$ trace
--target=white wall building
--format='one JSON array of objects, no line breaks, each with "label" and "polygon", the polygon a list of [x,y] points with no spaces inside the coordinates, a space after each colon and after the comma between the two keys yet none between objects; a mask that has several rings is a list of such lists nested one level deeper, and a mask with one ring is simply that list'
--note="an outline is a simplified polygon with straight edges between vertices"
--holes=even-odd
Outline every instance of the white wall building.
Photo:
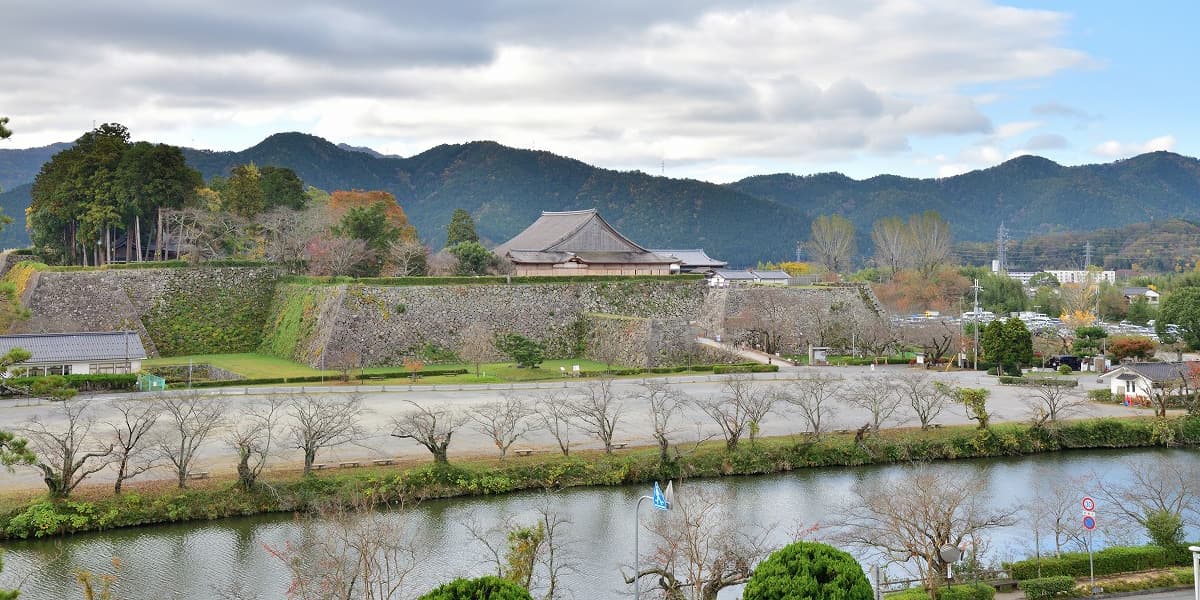
[{"label": "white wall building", "polygon": [[0,335],[0,356],[14,348],[21,348],[31,353],[31,359],[9,367],[9,372],[33,375],[56,375],[106,373],[135,373],[140,371],[142,361],[148,357],[136,330],[114,332],[94,332]]}]

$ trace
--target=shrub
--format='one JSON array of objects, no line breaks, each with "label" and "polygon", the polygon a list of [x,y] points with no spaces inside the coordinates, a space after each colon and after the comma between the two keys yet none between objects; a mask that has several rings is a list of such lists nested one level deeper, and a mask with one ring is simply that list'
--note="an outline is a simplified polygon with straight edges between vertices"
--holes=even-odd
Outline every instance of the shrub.
[{"label": "shrub", "polygon": [[[1173,557],[1169,551],[1159,546],[1148,545],[1133,547],[1112,547],[1094,552],[1095,572],[1097,576],[1136,571],[1155,569],[1181,565],[1190,562],[1190,558]],[[1058,576],[1085,577],[1089,575],[1089,565],[1088,554],[1084,552],[1064,553],[1058,557],[1041,558],[1040,569],[1043,577]],[[1011,564],[1010,570],[1013,577],[1019,580],[1033,579],[1037,577],[1039,562],[1035,559],[1028,559]]]},{"label": "shrub", "polygon": [[749,373],[778,372],[780,366],[772,364],[770,365],[760,364],[743,364],[739,365],[717,365],[713,367],[713,374]]},{"label": "shrub", "polygon": [[1071,375],[1073,371],[1069,365],[1064,364],[1059,366],[1057,370],[1059,374],[1064,375]]},{"label": "shrub", "polygon": [[[935,597],[939,600],[992,600],[996,594],[995,589],[988,585],[982,584],[968,585],[952,585],[948,589],[940,587],[935,590]],[[911,588],[900,592],[886,595],[887,600],[928,600],[929,596],[924,588]]]},{"label": "shrub", "polygon": [[497,338],[495,344],[497,349],[511,357],[521,367],[536,368],[545,358],[545,352],[542,346],[536,342],[516,333],[510,333]]},{"label": "shrub", "polygon": [[1097,389],[1088,391],[1088,398],[1098,402],[1114,402],[1115,400],[1110,389]]},{"label": "shrub", "polygon": [[1061,379],[1049,377],[1032,377],[1010,376],[1006,375],[999,377],[999,383],[1007,385],[1045,385],[1065,387],[1077,387],[1079,384],[1077,379]]},{"label": "shrub", "polygon": [[846,552],[825,544],[801,541],[789,545],[773,553],[764,561],[756,567],[743,592],[744,600],[870,600],[873,596],[873,590],[858,562]]},{"label": "shrub", "polygon": [[420,596],[418,600],[532,600],[530,593],[525,589],[507,579],[491,576],[486,576],[475,579],[458,579],[440,586],[424,595]]},{"label": "shrub", "polygon": [[1074,577],[1068,576],[1052,576],[1021,581],[1019,587],[1025,593],[1027,600],[1040,600],[1073,590],[1076,584]]}]

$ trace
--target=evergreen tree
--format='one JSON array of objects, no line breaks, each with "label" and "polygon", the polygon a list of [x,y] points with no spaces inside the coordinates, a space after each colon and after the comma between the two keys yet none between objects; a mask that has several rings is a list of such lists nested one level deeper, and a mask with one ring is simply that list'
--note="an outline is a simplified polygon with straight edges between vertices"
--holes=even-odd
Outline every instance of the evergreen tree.
[{"label": "evergreen tree", "polygon": [[447,227],[447,236],[446,247],[450,248],[464,242],[479,242],[479,237],[476,231],[475,223],[471,216],[466,210],[460,208],[455,210]]},{"label": "evergreen tree", "polygon": [[265,210],[270,210],[277,207],[284,206],[296,210],[302,210],[308,202],[308,196],[303,182],[297,174],[290,168],[271,166],[265,166],[259,169],[260,177],[259,183],[264,200]]},{"label": "evergreen tree", "polygon": [[981,343],[988,360],[992,361],[1003,367],[1005,371],[1011,374],[1020,375],[1020,365],[1031,365],[1033,355],[1032,336],[1025,324],[1020,319],[1011,318],[1003,321],[998,319],[990,323],[984,328]]},{"label": "evergreen tree", "polygon": [[266,202],[260,182],[262,177],[261,172],[253,162],[241,165],[233,169],[222,193],[223,204],[225,209],[244,218],[251,218],[265,210]]},{"label": "evergreen tree", "polygon": [[745,600],[871,600],[875,594],[860,565],[850,554],[824,543],[800,541],[791,544],[773,553],[756,567],[742,594]]},{"label": "evergreen tree", "polygon": [[462,276],[479,275],[485,274],[489,268],[495,263],[496,259],[494,254],[477,241],[466,241],[449,248],[449,252],[458,259],[457,274]]}]

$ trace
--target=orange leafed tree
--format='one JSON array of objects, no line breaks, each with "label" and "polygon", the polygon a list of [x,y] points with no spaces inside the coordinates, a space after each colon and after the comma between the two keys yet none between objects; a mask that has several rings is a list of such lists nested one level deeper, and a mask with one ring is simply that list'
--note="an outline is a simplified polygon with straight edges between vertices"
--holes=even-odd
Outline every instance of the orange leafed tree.
[{"label": "orange leafed tree", "polygon": [[366,208],[381,202],[387,206],[385,212],[390,223],[401,231],[401,239],[405,241],[413,241],[417,239],[417,233],[415,227],[410,224],[405,213],[392,194],[381,190],[364,191],[360,190],[338,190],[331,194],[329,204],[332,220],[337,223],[349,209],[357,207]]}]

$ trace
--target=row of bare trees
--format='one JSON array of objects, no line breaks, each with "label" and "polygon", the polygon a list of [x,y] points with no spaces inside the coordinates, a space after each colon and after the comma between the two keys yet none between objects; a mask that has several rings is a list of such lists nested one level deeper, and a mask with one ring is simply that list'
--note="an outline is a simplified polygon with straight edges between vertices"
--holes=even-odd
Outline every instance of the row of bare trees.
[{"label": "row of bare trees", "polygon": [[305,475],[310,471],[318,451],[359,441],[364,435],[362,397],[340,397],[294,394],[268,397],[243,406],[236,412],[220,398],[193,392],[142,399],[122,399],[109,402],[108,416],[101,422],[96,415],[102,408],[99,402],[73,398],[56,404],[52,413],[32,418],[16,431],[27,440],[37,459],[35,463],[52,497],[66,497],[89,476],[110,467],[114,473],[114,493],[121,493],[124,482],[158,467],[172,470],[179,488],[185,488],[204,444],[218,440],[236,454],[239,485],[248,490],[254,487],[271,454],[283,447],[303,452]]}]

